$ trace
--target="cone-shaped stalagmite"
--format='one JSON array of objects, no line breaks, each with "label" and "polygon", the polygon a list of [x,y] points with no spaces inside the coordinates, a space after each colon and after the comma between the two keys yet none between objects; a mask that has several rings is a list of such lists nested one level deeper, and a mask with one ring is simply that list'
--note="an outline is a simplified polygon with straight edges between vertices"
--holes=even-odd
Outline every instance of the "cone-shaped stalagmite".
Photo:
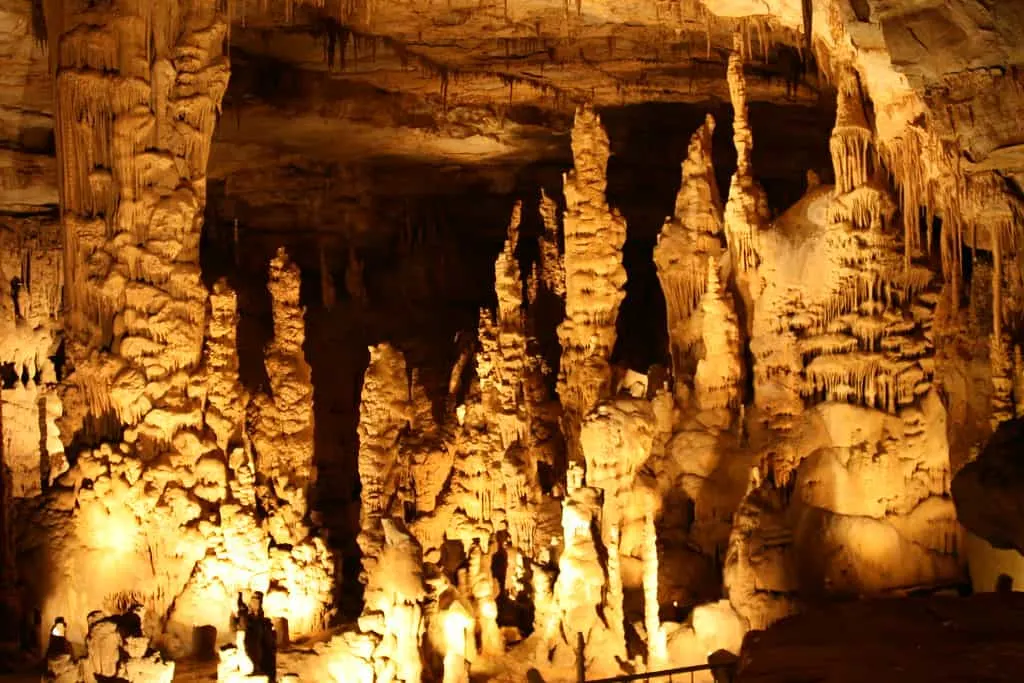
[{"label": "cone-shaped stalagmite", "polygon": [[737,409],[742,402],[742,387],[744,376],[743,353],[738,322],[731,295],[724,291],[720,281],[717,260],[712,257],[707,260],[707,283],[700,305],[703,313],[702,324],[703,356],[698,360],[694,382],[696,404],[702,410]]},{"label": "cone-shaped stalagmite", "polygon": [[564,179],[566,206],[564,217],[565,248],[566,318],[557,331],[563,351],[557,390],[564,410],[564,429],[570,460],[577,461],[582,457],[578,445],[579,431],[583,418],[609,390],[611,375],[609,360],[615,342],[618,311],[623,298],[626,273],[622,263],[622,249],[626,236],[626,224],[621,215],[609,208],[605,197],[607,164],[610,153],[608,138],[596,113],[588,106],[577,110],[572,136],[572,145],[575,167]]},{"label": "cone-shaped stalagmite", "polygon": [[293,633],[300,634],[326,626],[333,582],[333,561],[323,542],[309,525],[310,499],[315,483],[313,390],[310,367],[305,358],[303,347],[305,336],[304,309],[299,302],[301,278],[299,270],[282,247],[270,262],[268,282],[275,335],[265,351],[264,363],[269,381],[270,395],[259,395],[254,399],[250,433],[259,477],[258,497],[267,517],[267,529],[276,547],[271,550],[272,583],[266,606],[269,613],[286,615]]},{"label": "cone-shaped stalagmite", "polygon": [[721,202],[712,164],[711,145],[715,124],[714,120],[709,114],[704,123],[691,138],[686,159],[682,162],[682,181],[676,199],[674,216],[667,219],[659,235],[653,256],[666,302],[668,327],[673,370],[677,383],[682,383],[684,376],[693,374],[692,362],[688,364],[690,347],[686,330],[689,320],[703,293],[706,282],[706,258],[720,256],[724,245]]},{"label": "cone-shaped stalagmite", "polygon": [[411,411],[409,389],[405,358],[401,352],[387,343],[370,347],[370,363],[364,375],[360,404],[358,468],[361,486],[360,534],[358,540],[362,555],[364,582],[375,570],[384,541],[384,530],[382,520],[401,513],[403,492],[407,493],[409,463],[403,462],[399,442],[400,433],[408,423]]}]

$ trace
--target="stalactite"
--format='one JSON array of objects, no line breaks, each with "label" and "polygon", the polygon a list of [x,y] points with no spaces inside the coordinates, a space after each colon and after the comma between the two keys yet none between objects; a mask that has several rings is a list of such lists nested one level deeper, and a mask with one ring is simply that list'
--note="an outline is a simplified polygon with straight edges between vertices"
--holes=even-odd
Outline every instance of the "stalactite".
[{"label": "stalactite", "polygon": [[740,271],[747,272],[758,265],[757,246],[758,234],[767,222],[769,217],[766,197],[763,190],[753,177],[750,160],[753,143],[751,130],[747,116],[746,87],[743,71],[742,50],[742,38],[738,33],[734,38],[734,46],[728,62],[727,77],[730,95],[734,112],[734,143],[737,153],[737,170],[733,176],[724,213],[724,225],[727,243],[734,263]]},{"label": "stalactite", "polygon": [[837,116],[830,140],[830,150],[835,170],[837,194],[846,194],[868,182],[868,163],[871,153],[872,133],[865,116],[855,75],[850,73],[847,78],[842,80],[837,95]]}]

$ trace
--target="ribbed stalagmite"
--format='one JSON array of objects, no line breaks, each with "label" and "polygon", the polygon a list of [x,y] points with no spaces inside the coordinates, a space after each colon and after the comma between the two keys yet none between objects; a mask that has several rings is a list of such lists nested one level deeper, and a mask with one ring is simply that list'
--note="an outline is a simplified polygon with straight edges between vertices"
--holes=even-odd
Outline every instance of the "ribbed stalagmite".
[{"label": "ribbed stalagmite", "polygon": [[271,583],[266,602],[267,613],[287,618],[291,632],[297,635],[324,628],[329,616],[334,573],[333,558],[311,523],[311,499],[317,475],[314,457],[314,416],[312,374],[304,353],[305,330],[304,309],[300,302],[301,272],[282,247],[269,264],[268,286],[272,308],[274,335],[263,356],[271,394],[257,394],[251,405],[249,434],[254,452],[257,476],[257,496],[266,517],[265,526],[273,542],[271,549]]},{"label": "ribbed stalagmite", "polygon": [[704,123],[691,137],[686,158],[683,162],[681,186],[676,198],[674,216],[665,220],[654,251],[654,259],[666,302],[672,367],[677,384],[682,384],[684,375],[692,374],[686,330],[690,316],[699,302],[706,284],[704,274],[706,258],[719,258],[724,248],[722,206],[712,163],[711,146],[715,120],[708,114]]},{"label": "ribbed stalagmite", "polygon": [[400,433],[409,421],[411,410],[409,388],[405,359],[402,353],[390,345],[385,343],[370,347],[370,363],[364,375],[360,404],[358,468],[361,486],[360,530],[358,541],[362,554],[363,576],[364,583],[376,568],[384,541],[384,528],[381,521],[396,513],[408,483],[410,465],[402,461],[399,445]]},{"label": "ribbed stalagmite", "polygon": [[564,217],[565,248],[566,318],[557,330],[563,353],[557,390],[564,409],[564,430],[570,461],[583,458],[578,446],[579,430],[584,417],[610,389],[611,373],[609,361],[615,342],[618,311],[623,298],[626,273],[622,263],[622,249],[626,236],[626,222],[618,212],[610,209],[605,198],[607,165],[610,153],[608,138],[596,113],[589,106],[577,109],[572,135],[572,145],[575,167],[564,179],[566,206]]},{"label": "ribbed stalagmite", "polygon": [[719,275],[717,259],[712,257],[707,259],[706,272],[706,287],[701,300],[703,353],[697,364],[694,382],[696,404],[702,410],[738,409],[742,402],[742,390],[744,375],[743,352],[738,321],[731,295],[722,288]]}]

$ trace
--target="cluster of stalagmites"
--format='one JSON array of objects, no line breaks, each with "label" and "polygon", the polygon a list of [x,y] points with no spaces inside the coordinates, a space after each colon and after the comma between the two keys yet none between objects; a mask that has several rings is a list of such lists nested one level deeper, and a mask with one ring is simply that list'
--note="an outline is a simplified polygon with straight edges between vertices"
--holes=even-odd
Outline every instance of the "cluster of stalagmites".
[{"label": "cluster of stalagmites", "polygon": [[[753,168],[740,45],[727,65],[738,161],[724,206],[714,177],[711,116],[691,138],[673,214],[665,221],[653,256],[667,305],[672,378],[612,366],[618,311],[624,297],[626,221],[606,201],[609,140],[594,110],[579,109],[571,136],[575,169],[564,177],[563,251],[556,202],[541,196],[542,234],[535,263],[524,269],[518,248],[521,205],[516,206],[495,269],[496,307],[479,311],[476,346],[455,365],[441,420],[401,351],[384,342],[369,349],[358,424],[363,611],[357,622],[314,646],[306,664],[311,680],[417,682],[428,674],[453,683],[497,669],[537,668],[546,680],[570,678],[581,656],[589,677],[701,663],[715,650],[738,651],[742,636],[798,609],[804,594],[864,595],[942,583],[960,577],[959,532],[949,496],[950,469],[945,410],[936,387],[936,322],[952,297],[919,257],[921,241],[891,196],[854,72],[841,72],[832,151],[835,186],[810,183],[806,196],[772,224]],[[106,24],[66,18],[56,49],[68,303],[65,323],[72,374],[63,394],[69,428],[96,438],[71,466],[61,460],[52,364],[60,277],[52,249],[27,247],[0,265],[21,278],[2,303],[1,361],[14,363],[22,381],[3,393],[3,434],[31,434],[34,444],[4,439],[4,457],[18,497],[52,486],[21,554],[47,569],[28,582],[47,597],[43,620],[140,603],[147,628],[174,655],[188,652],[196,626],[212,626],[226,643],[238,595],[262,592],[267,616],[286,634],[304,635],[328,626],[335,569],[309,498],[315,480],[311,370],[303,355],[304,329],[298,270],[283,250],[269,263],[274,335],[264,357],[269,389],[251,397],[238,380],[236,296],[222,280],[209,293],[199,280],[198,245],[210,135],[228,71],[221,55],[225,27],[211,2],[199,0],[177,19],[113,15]],[[1011,223],[991,229],[993,419],[1002,421],[1024,406],[1024,367],[1005,324],[1012,276],[1004,267]],[[96,674],[151,681],[132,667],[165,665],[145,656],[149,644],[110,626],[117,618],[97,618],[87,631],[73,619],[69,636],[90,646],[87,666],[62,655],[51,659],[57,681]],[[564,306],[555,394],[550,387],[539,310],[546,300]],[[254,669],[240,642],[222,651],[222,680],[247,680]],[[0,530],[8,547],[10,503],[5,500]],[[155,25],[152,43],[131,27]]]},{"label": "cluster of stalagmites", "polygon": [[[832,146],[836,187],[810,182],[807,196],[771,226],[748,158],[753,139],[746,121],[742,71],[735,56],[729,68],[740,163],[724,208],[713,179],[710,117],[691,139],[675,211],[664,227],[654,255],[667,300],[673,388],[629,370],[616,387],[610,357],[623,282],[621,247],[624,224],[603,200],[608,143],[592,110],[579,111],[572,140],[577,169],[566,177],[564,270],[549,266],[559,253],[546,233],[526,287],[515,255],[519,206],[496,264],[497,310],[481,312],[474,379],[449,417],[459,427],[447,433],[428,503],[417,493],[424,468],[403,457],[413,391],[402,355],[389,347],[373,349],[363,397],[361,470],[365,482],[390,481],[385,504],[364,512],[362,538],[398,537],[406,580],[381,599],[387,543],[364,544],[365,579],[370,596],[359,630],[338,637],[322,651],[339,673],[357,658],[371,679],[422,636],[420,665],[454,682],[491,667],[535,666],[545,677],[570,677],[580,655],[590,676],[700,662],[719,648],[737,652],[742,636],[798,609],[800,596],[811,594],[875,594],[950,581],[960,577],[959,532],[948,494],[950,474],[945,411],[935,389],[933,318],[938,295],[930,270],[905,256],[904,234],[893,226],[897,208],[881,178],[854,75],[844,76]],[[528,391],[536,371],[532,309],[541,287],[565,299],[558,405]],[[560,421],[568,457],[554,487],[540,485],[537,464],[555,464],[531,437],[538,416]],[[685,624],[663,616],[667,604],[693,607]],[[555,222],[555,212],[542,201],[544,225]],[[636,634],[646,646],[640,651],[627,645]]]},{"label": "cluster of stalagmites", "polygon": [[80,643],[85,637],[83,615],[129,598],[144,606],[150,628],[165,651],[178,655],[192,651],[195,627],[215,626],[222,639],[230,637],[229,622],[238,593],[264,592],[267,612],[297,635],[318,630],[327,624],[334,576],[333,559],[312,525],[308,494],[314,481],[311,374],[301,352],[304,334],[298,272],[282,251],[272,262],[269,283],[274,315],[274,338],[266,353],[269,394],[249,397],[238,381],[235,296],[222,281],[210,293],[200,280],[199,241],[206,190],[205,170],[213,131],[229,72],[223,45],[227,27],[216,2],[200,0],[183,9],[158,2],[122,8],[118,12],[78,14],[70,5],[55,9],[50,40],[56,72],[58,154],[62,162],[61,195],[65,274],[47,271],[46,250],[27,242],[14,320],[26,385],[55,382],[46,358],[55,352],[45,344],[63,284],[68,379],[62,386],[65,434],[94,445],[81,451],[72,467],[61,465],[55,424],[61,405],[39,404],[47,419],[36,421],[35,436],[45,424],[46,461],[36,456],[35,486],[50,487],[20,551],[33,570],[23,580],[41,599],[44,622],[62,614],[70,620],[69,637]]}]

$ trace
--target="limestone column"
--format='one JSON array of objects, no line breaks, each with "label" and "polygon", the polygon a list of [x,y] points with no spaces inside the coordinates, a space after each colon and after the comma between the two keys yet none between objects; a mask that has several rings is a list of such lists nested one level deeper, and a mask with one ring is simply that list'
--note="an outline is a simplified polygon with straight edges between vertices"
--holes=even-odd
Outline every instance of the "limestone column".
[{"label": "limestone column", "polygon": [[79,389],[78,419],[86,414],[131,427],[141,449],[151,451],[173,440],[181,430],[201,425],[200,407],[188,390],[188,377],[200,363],[204,327],[206,292],[200,280],[199,241],[206,195],[206,168],[212,136],[230,72],[224,44],[227,26],[216,0],[123,0],[100,4],[54,0],[47,4],[47,22],[56,89],[56,135],[65,255],[65,321],[74,385]]},{"label": "limestone column", "polygon": [[741,37],[737,34],[734,40],[734,48],[728,60],[727,78],[734,115],[734,143],[737,153],[737,169],[733,176],[724,213],[724,226],[727,240],[734,266],[739,272],[747,272],[758,265],[757,248],[757,232],[766,225],[769,219],[767,200],[763,189],[753,176],[751,161],[753,138],[747,115],[746,88],[743,66]]}]

